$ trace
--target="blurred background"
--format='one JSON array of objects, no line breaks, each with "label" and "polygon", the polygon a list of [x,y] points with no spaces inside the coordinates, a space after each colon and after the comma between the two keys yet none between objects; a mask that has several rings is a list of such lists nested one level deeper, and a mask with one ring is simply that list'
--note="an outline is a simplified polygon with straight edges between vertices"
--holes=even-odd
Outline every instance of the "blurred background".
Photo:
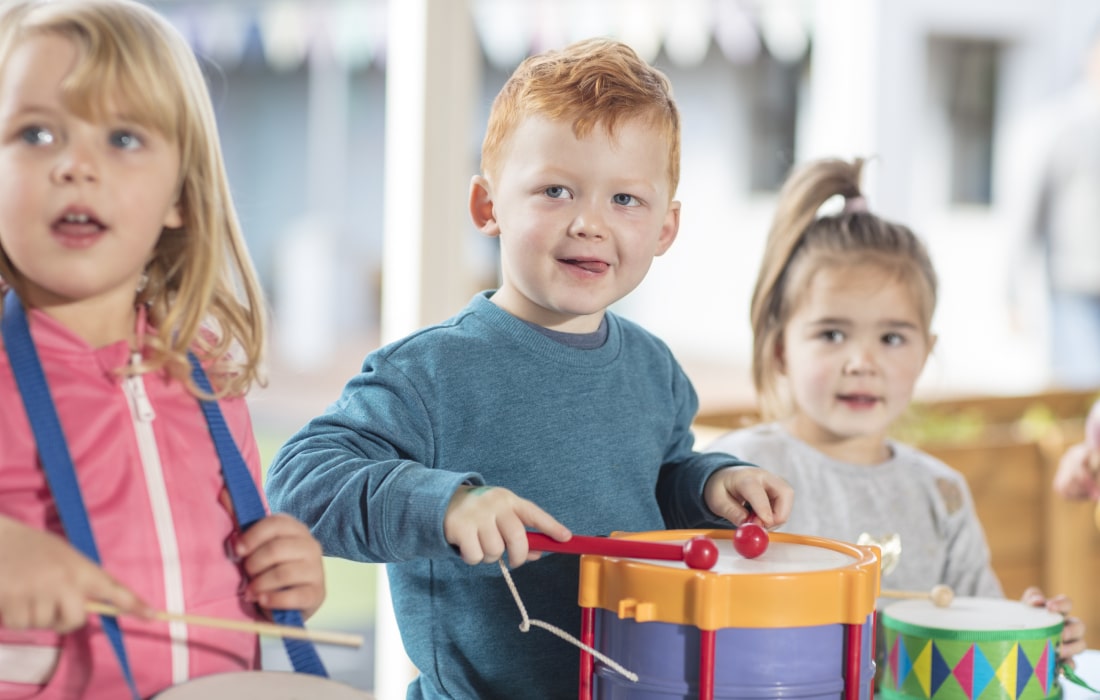
[{"label": "blurred background", "polygon": [[[777,190],[792,164],[818,156],[870,157],[864,183],[872,211],[909,224],[928,244],[942,283],[935,327],[940,339],[919,388],[921,397],[1026,394],[1063,386],[1089,390],[1100,383],[1089,374],[1055,377],[1063,361],[1052,356],[1047,267],[1035,224],[1043,210],[1044,174],[1057,135],[1085,94],[1088,50],[1100,21],[1100,3],[1090,0],[301,0],[148,0],[188,36],[208,71],[236,204],[274,315],[268,387],[254,392],[250,401],[265,463],[288,435],[332,401],[366,354],[384,342],[455,313],[478,291],[497,284],[497,248],[470,225],[465,203],[491,100],[512,69],[529,54],[597,34],[621,38],[670,76],[683,117],[681,236],[640,287],[615,308],[666,339],[695,383],[704,412],[751,406],[749,298]],[[363,632],[369,643],[358,651],[324,650],[334,676],[387,698],[402,697],[407,678],[378,566],[329,560],[329,598],[312,625]],[[1096,148],[1088,200],[1100,200],[1100,146],[1082,139],[1080,152]],[[1100,212],[1078,211],[1076,220],[1100,227]],[[283,663],[277,646],[265,648],[274,666]]]}]

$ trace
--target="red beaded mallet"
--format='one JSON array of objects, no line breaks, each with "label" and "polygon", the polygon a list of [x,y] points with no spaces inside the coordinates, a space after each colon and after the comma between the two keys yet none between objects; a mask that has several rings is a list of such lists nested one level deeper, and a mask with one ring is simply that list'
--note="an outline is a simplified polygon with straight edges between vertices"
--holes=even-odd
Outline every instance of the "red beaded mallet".
[{"label": "red beaded mallet", "polygon": [[756,515],[750,515],[748,519],[737,528],[733,536],[733,545],[736,551],[744,557],[750,559],[760,556],[767,550],[770,540],[766,529],[759,524],[759,520]]},{"label": "red beaded mallet", "polygon": [[690,569],[709,570],[714,566],[718,557],[718,548],[712,540],[704,536],[696,536],[681,544],[663,543],[604,537],[581,536],[575,535],[567,542],[559,542],[542,533],[527,532],[529,545],[532,550],[550,552],[599,555],[621,557],[676,561],[683,561]]}]

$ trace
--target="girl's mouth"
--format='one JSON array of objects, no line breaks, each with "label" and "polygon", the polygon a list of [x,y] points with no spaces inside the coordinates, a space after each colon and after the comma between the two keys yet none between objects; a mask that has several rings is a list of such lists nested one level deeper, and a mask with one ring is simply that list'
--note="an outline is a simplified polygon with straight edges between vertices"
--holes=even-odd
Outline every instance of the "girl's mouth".
[{"label": "girl's mouth", "polygon": [[107,228],[104,224],[92,215],[82,212],[74,212],[70,211],[57,218],[51,225],[51,231],[65,246],[79,248],[87,247],[94,243]]},{"label": "girl's mouth", "polygon": [[877,397],[867,394],[844,394],[837,397],[838,401],[851,407],[856,409],[869,408],[877,404],[879,400]]}]

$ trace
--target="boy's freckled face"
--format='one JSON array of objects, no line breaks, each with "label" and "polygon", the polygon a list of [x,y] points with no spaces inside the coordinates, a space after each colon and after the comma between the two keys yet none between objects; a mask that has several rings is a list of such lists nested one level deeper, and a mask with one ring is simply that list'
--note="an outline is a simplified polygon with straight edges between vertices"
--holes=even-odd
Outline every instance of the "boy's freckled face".
[{"label": "boy's freckled face", "polygon": [[[641,119],[619,123],[611,137],[601,123],[581,139],[574,134],[571,123],[534,116],[523,120],[510,137],[493,182],[475,177],[471,206],[475,222],[484,233],[500,237],[503,282],[492,301],[524,320],[568,332],[590,332],[596,330],[607,307],[628,294],[643,280],[655,256],[663,254],[675,239],[679,222],[679,203],[671,201],[667,143],[660,130]],[[478,197],[483,199],[479,216]]]}]

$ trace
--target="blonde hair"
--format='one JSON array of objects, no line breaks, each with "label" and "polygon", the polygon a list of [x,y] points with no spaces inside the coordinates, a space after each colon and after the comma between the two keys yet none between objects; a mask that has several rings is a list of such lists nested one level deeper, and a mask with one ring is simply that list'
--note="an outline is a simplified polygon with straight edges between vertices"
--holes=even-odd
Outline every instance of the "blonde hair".
[{"label": "blonde hair", "polygon": [[[218,395],[243,393],[255,381],[263,382],[260,372],[265,336],[265,306],[231,198],[210,97],[198,61],[184,38],[158,13],[132,0],[18,0],[0,5],[0,66],[4,65],[20,42],[33,35],[52,34],[70,40],[78,51],[78,62],[61,87],[68,107],[85,119],[102,119],[110,99],[119,98],[136,120],[160,133],[180,149],[179,200],[182,228],[162,230],[146,270],[148,280],[135,302],[146,305],[156,335],[145,340],[149,351],[143,370],[164,370],[187,385],[192,394],[203,395],[192,383],[187,353],[192,350],[207,364],[213,362]],[[19,292],[23,280],[5,252],[0,248],[0,276]]]},{"label": "blonde hair", "polygon": [[665,75],[642,60],[629,46],[613,40],[596,38],[577,42],[557,51],[550,51],[527,58],[514,71],[493,102],[482,147],[481,167],[488,177],[497,173],[508,139],[523,119],[537,114],[551,120],[570,120],[576,137],[584,138],[598,123],[612,136],[618,123],[632,119],[646,119],[662,133],[668,145],[670,197],[674,195],[678,185],[680,164],[680,116],[671,93],[671,84]]},{"label": "blonde hair", "polygon": [[[768,421],[788,416],[795,409],[779,384],[779,354],[787,321],[802,302],[814,274],[826,266],[843,267],[866,264],[876,265],[909,287],[917,304],[925,334],[929,336],[937,295],[937,278],[925,246],[907,226],[885,220],[868,211],[859,186],[864,160],[824,159],[808,163],[792,173],[780,191],[777,209],[767,240],[751,303],[751,322],[754,336],[752,374],[762,415]],[[844,210],[837,215],[819,216],[818,211],[825,202],[838,195],[846,199]]]}]

